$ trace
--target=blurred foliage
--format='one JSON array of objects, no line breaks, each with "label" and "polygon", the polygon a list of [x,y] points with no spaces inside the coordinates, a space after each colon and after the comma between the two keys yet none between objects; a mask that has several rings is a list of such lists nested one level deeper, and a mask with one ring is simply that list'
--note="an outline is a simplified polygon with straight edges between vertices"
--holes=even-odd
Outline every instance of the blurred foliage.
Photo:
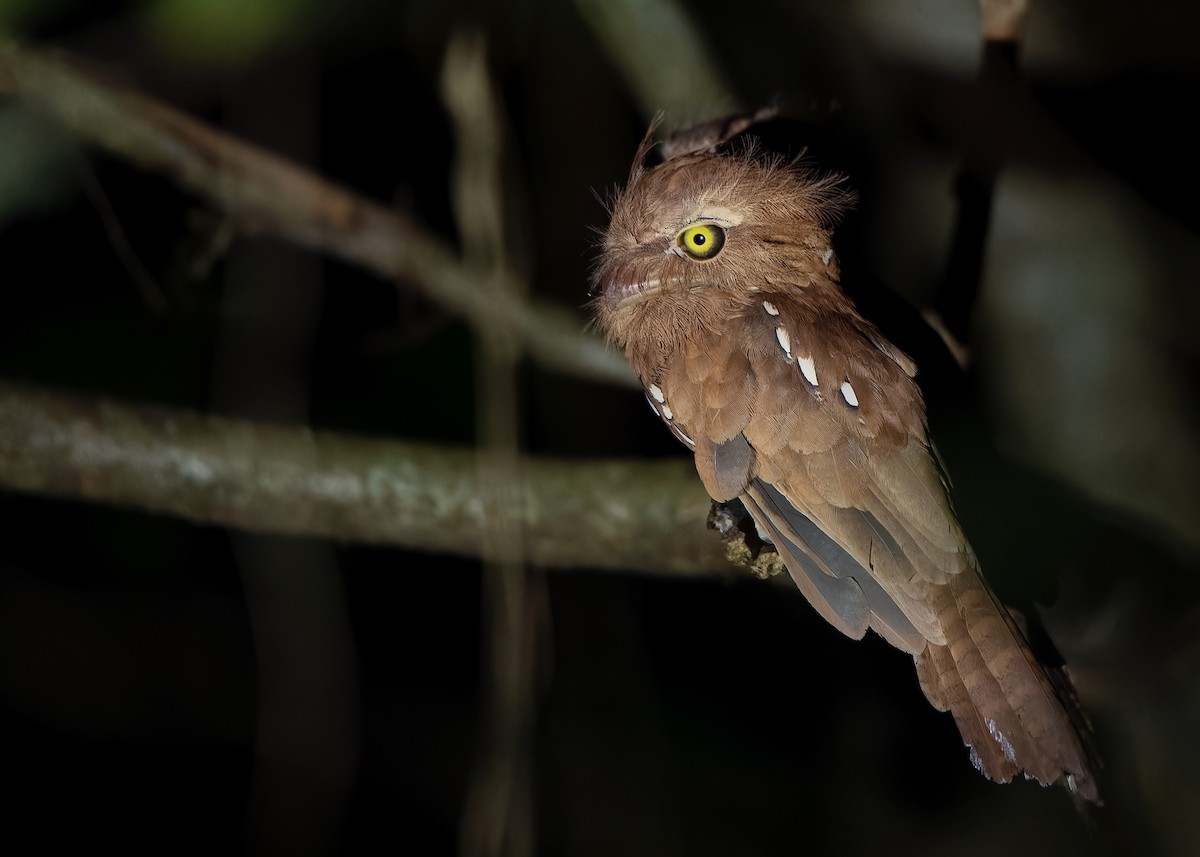
[{"label": "blurred foliage", "polygon": [[[986,784],[971,768],[952,723],[922,700],[908,660],[874,638],[855,644],[825,626],[790,588],[736,578],[704,584],[584,573],[549,576],[553,648],[536,735],[537,835],[544,854],[1194,854],[1200,851],[1200,534],[1198,452],[1200,218],[1190,120],[1200,75],[1193,39],[1200,15],[1190,3],[1033,0],[1022,55],[1025,80],[1011,100],[992,100],[978,88],[978,11],[972,0],[730,3],[442,2],[316,4],[315,0],[0,0],[0,30],[69,50],[100,75],[143,90],[379,200],[398,202],[431,228],[455,237],[448,195],[454,138],[436,91],[445,45],[463,20],[484,30],[508,114],[505,189],[523,197],[533,293],[580,311],[603,195],[621,180],[654,108],[671,107],[668,126],[774,100],[844,139],[861,200],[854,220],[865,264],[918,307],[937,293],[956,212],[954,177],[968,155],[1003,161],[967,376],[934,427],[956,485],[958,507],[989,576],[1007,599],[1055,603],[1051,627],[1095,716],[1109,774],[1109,807],[1083,819],[1060,790]],[[37,835],[46,848],[113,843],[135,852],[270,850],[270,831],[287,830],[291,853],[352,853],[385,847],[452,854],[478,732],[481,584],[477,563],[344,545],[254,537],[85,504],[0,495],[0,747],[12,787],[6,836]],[[218,211],[98,151],[85,155],[112,212],[79,191],[78,150],[62,133],[9,100],[0,101],[0,374],[7,378],[187,407],[464,444],[474,436],[472,333],[414,292],[271,240],[229,236]],[[527,448],[540,455],[683,455],[636,395],[525,366],[519,395]],[[103,224],[112,219],[169,300],[164,314],[143,303]],[[633,17],[601,32],[582,9],[683,16],[676,28]],[[263,726],[259,694],[298,688]],[[262,777],[263,747],[294,764]]]},{"label": "blurred foliage", "polygon": [[158,50],[179,60],[217,66],[234,66],[250,62],[272,49],[278,49],[298,37],[307,37],[322,4],[314,0],[177,0],[156,0],[144,11],[151,37],[158,42]]},{"label": "blurred foliage", "polygon": [[24,33],[29,29],[48,24],[61,19],[71,11],[71,7],[79,5],[82,0],[0,0],[0,37],[16,33]]},{"label": "blurred foliage", "polygon": [[0,138],[4,146],[4,157],[0,159],[0,227],[12,218],[46,212],[59,202],[63,196],[74,188],[74,178],[80,162],[77,149],[68,135],[61,129],[33,113],[15,106],[0,105]]}]

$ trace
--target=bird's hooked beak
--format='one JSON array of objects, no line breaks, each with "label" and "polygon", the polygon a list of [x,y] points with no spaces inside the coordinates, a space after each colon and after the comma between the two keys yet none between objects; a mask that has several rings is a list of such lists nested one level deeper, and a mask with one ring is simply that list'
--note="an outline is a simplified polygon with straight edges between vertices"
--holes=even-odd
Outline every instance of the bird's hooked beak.
[{"label": "bird's hooked beak", "polygon": [[649,297],[662,291],[664,287],[661,275],[664,255],[672,255],[673,245],[661,239],[638,244],[628,252],[617,254],[605,253],[605,259],[595,271],[588,296],[601,300],[611,309],[626,301]]}]

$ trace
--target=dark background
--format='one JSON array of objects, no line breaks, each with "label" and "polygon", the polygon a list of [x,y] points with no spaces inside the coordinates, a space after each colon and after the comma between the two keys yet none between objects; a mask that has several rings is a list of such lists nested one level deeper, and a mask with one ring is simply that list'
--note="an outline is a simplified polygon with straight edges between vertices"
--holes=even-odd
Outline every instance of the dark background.
[{"label": "dark background", "polygon": [[[760,3],[687,3],[717,73],[750,108],[774,99],[846,140],[859,186],[859,260],[921,308],[944,299],[960,166],[1002,163],[979,298],[970,302],[971,367],[934,422],[965,525],[995,586],[1008,600],[1054,602],[1047,618],[1094,716],[1106,767],[1107,808],[1080,814],[1063,790],[988,784],[972,770],[949,715],[935,714],[921,696],[909,659],[873,636],[858,644],[829,629],[791,588],[739,576],[687,583],[649,575],[547,571],[548,629],[540,649],[533,779],[538,854],[1190,854],[1200,850],[1200,608],[1200,464],[1196,441],[1198,228],[1193,122],[1197,101],[1196,14],[1187,3],[1036,3],[1021,61],[1025,81],[998,94],[979,86],[978,12],[974,3]],[[232,532],[143,513],[5,493],[0,495],[0,766],[5,839],[35,841],[41,853],[85,843],[133,852],[454,853],[481,723],[481,566],[472,560]],[[87,147],[10,99],[0,102],[0,377],[34,385],[239,416],[458,444],[475,441],[472,332],[416,291],[269,239],[221,239],[220,216],[170,183]],[[295,160],[372,198],[399,203],[429,228],[454,239],[448,186],[455,141],[436,83],[448,35],[469,23],[483,30],[508,114],[507,183],[515,201],[514,252],[530,261],[532,293],[582,311],[603,196],[622,180],[649,118],[641,96],[574,4],[539,0],[515,3],[89,2],[0,3],[0,32],[73,52],[105,79],[117,80]],[[521,365],[519,408],[528,452],[579,457],[684,455],[634,392]],[[701,89],[667,117],[676,126],[736,107]],[[135,282],[153,282],[166,307],[157,311]],[[112,222],[125,232],[128,252],[111,240]]]}]

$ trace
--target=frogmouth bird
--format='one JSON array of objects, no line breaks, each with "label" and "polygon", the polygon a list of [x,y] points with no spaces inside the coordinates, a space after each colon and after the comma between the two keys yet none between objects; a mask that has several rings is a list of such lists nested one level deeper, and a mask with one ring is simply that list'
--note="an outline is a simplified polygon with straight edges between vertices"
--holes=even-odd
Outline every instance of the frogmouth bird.
[{"label": "frogmouth bird", "polygon": [[1084,799],[1100,800],[1086,719],[1065,670],[1039,662],[1018,619],[992,593],[952,508],[946,479],[933,452],[915,363],[859,312],[839,284],[839,263],[832,246],[832,228],[851,198],[840,177],[817,175],[795,161],[783,161],[742,143],[681,150],[653,167],[646,164],[652,145],[647,134],[625,187],[615,197],[592,285],[597,320],[610,339],[623,347],[651,406],[677,439],[693,452],[700,479],[714,501],[741,500],[764,538],[773,542],[794,582],[821,616],[846,635],[860,640],[869,628],[914,658],[920,686],[934,708],[951,712],[977,768],[989,779],[1008,783],[1019,773],[1045,784],[1060,781]]}]

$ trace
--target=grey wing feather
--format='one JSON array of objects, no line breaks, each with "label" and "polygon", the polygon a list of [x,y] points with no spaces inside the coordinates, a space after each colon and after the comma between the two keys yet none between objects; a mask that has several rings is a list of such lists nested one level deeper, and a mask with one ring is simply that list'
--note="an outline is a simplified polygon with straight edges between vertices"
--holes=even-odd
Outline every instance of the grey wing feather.
[{"label": "grey wing feather", "polygon": [[[826,619],[851,637],[860,638],[868,625],[897,647],[912,654],[920,653],[928,642],[907,617],[899,605],[884,591],[871,572],[793,506],[781,493],[768,483],[755,478],[747,489],[748,507],[773,538],[798,585],[809,596],[809,588],[814,588],[822,594],[828,610],[836,613],[842,621],[833,621],[820,604],[813,603]],[[793,557],[798,568],[794,570],[788,554]],[[808,586],[802,585],[801,574],[805,579]]]},{"label": "grey wing feather", "polygon": [[756,480],[740,498],[774,544],[797,586],[821,616],[832,625],[853,639],[862,639],[870,625],[871,611],[862,589],[853,578],[839,578],[827,572],[807,548],[784,532],[776,516],[763,507],[768,503],[757,486],[762,485]]}]

